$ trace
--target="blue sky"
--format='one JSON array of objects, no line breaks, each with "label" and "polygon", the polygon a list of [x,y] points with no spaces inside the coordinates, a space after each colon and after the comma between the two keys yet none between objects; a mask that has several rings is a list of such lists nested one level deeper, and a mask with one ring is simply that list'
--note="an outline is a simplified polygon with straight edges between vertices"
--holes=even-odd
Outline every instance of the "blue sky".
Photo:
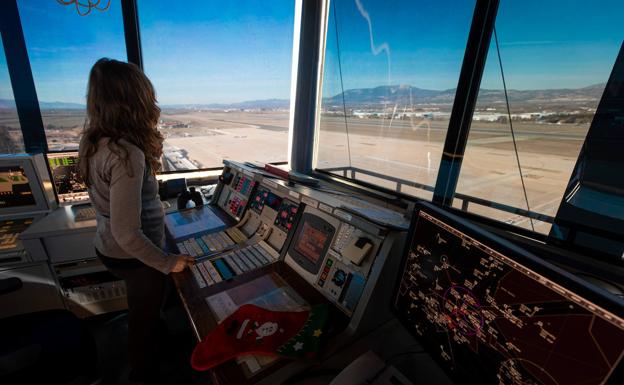
[{"label": "blue sky", "polygon": [[[294,8],[294,0],[221,2],[208,0],[194,2],[176,1],[138,0],[145,69],[156,87],[160,102],[164,104],[229,102],[289,97]],[[339,43],[344,85],[346,89],[392,84],[410,84],[421,88],[444,89],[456,87],[475,1],[412,1],[334,0],[337,17]],[[624,36],[621,24],[624,13],[624,1],[600,0],[600,8],[582,0],[503,0],[498,15],[497,26],[508,87],[519,89],[554,88],[575,88],[606,81]],[[103,56],[126,60],[120,1],[112,0],[110,9],[102,13],[95,11],[81,18],[72,7],[65,7],[52,0],[18,0],[26,41],[40,100],[83,103],[88,72],[93,62]],[[333,95],[340,92],[337,62],[336,31],[332,14],[329,25],[324,95]],[[489,57],[481,87],[500,88],[500,76],[496,57]],[[0,54],[0,99],[10,94],[5,65]],[[367,14],[372,26],[373,42],[371,46]]]},{"label": "blue sky", "polygon": [[[360,4],[371,20],[374,44],[377,48],[386,43],[387,48],[375,55],[371,44],[368,23],[355,0],[339,0],[334,2],[337,19],[338,40],[345,89],[391,84],[408,84],[422,88],[442,90],[456,87],[475,2],[470,0],[454,1],[431,0],[386,2],[382,1],[360,0]],[[575,88],[597,83],[606,82],[623,39],[622,20],[624,16],[624,1],[600,0],[600,8],[582,0],[502,0],[496,22],[504,68],[508,87],[518,89]],[[340,92],[336,31],[332,14],[330,18],[326,56],[324,95],[333,95]],[[500,72],[495,51],[490,50],[482,83],[482,88],[501,88]]]}]

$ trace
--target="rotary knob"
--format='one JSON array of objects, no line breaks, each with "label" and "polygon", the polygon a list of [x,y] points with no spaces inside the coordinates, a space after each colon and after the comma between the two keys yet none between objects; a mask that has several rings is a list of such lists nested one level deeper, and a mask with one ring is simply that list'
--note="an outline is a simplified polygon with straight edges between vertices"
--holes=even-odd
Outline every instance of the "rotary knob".
[{"label": "rotary knob", "polygon": [[337,270],[336,270],[332,279],[332,281],[336,286],[340,287],[345,284],[347,274],[346,273],[346,272],[340,269],[339,269]]}]

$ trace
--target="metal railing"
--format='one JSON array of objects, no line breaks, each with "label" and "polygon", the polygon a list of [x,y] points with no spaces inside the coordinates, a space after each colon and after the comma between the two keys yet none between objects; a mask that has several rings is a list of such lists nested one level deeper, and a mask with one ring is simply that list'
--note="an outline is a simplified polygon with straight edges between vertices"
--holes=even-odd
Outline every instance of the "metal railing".
[{"label": "metal railing", "polygon": [[[460,193],[455,193],[454,199],[458,199],[461,203],[461,210],[467,212],[471,204],[479,205],[524,217],[552,224],[555,218],[545,214],[535,212],[501,203]],[[395,183],[395,191],[401,193],[404,186],[416,188],[433,193],[435,188],[429,185],[403,179],[393,176],[355,167],[347,166],[342,167],[326,168],[321,169],[327,172],[336,173],[342,173],[342,176],[353,180],[357,180],[357,173],[381,179]]]}]

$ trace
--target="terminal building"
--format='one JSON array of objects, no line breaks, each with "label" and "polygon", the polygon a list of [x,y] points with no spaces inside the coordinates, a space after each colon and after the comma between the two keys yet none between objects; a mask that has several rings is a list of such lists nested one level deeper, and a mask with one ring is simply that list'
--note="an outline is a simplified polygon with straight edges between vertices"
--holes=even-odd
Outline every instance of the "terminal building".
[{"label": "terminal building", "polygon": [[158,128],[163,136],[162,169],[155,173],[164,214],[165,252],[193,256],[194,264],[169,276],[161,309],[156,358],[146,384],[325,384],[622,385],[624,376],[624,31],[624,3],[616,1],[408,0],[284,0],[265,2],[126,0],[3,0],[0,11],[0,384],[130,384],[127,284],[103,265],[93,244],[102,214],[95,209],[80,171],[78,147],[87,125],[86,96],[90,67],[103,57],[135,64],[153,82],[160,110]]}]

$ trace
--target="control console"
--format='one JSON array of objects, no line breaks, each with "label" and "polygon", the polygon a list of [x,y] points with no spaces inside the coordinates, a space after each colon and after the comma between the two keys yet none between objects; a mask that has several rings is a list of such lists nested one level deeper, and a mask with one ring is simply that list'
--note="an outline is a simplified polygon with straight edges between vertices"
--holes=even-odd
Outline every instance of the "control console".
[{"label": "control console", "polygon": [[[201,288],[212,285],[272,263],[278,260],[291,230],[296,222],[300,208],[300,203],[291,197],[287,198],[288,189],[266,180],[258,185],[251,197],[248,209],[238,224],[220,232],[193,237],[177,244],[179,250],[203,260],[191,268],[193,274],[197,284]],[[250,187],[243,186],[243,190]]]},{"label": "control console", "polygon": [[249,171],[242,168],[236,168],[229,165],[224,171],[220,178],[220,183],[219,194],[214,194],[217,198],[216,204],[236,221],[240,220],[245,212],[249,200],[258,182],[258,176]]},{"label": "control console", "polygon": [[382,238],[367,232],[350,223],[351,215],[339,209],[334,209],[331,214],[307,205],[300,220],[284,261],[289,265],[347,315],[351,315],[358,303],[366,285],[375,256],[382,242]]}]

